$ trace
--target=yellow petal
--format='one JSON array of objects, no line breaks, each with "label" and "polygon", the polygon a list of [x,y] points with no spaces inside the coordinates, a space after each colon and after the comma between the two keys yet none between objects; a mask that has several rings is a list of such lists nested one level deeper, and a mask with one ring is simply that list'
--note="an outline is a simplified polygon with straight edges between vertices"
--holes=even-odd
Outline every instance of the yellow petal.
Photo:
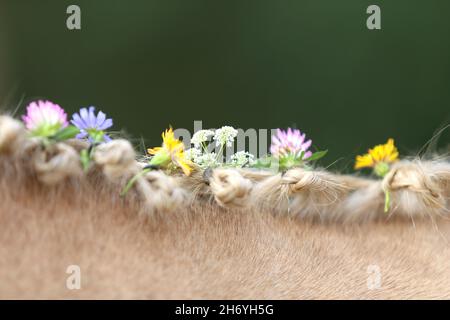
[{"label": "yellow petal", "polygon": [[160,147],[154,147],[156,148],[151,148],[146,151],[151,155],[153,155],[159,152],[162,148]]},{"label": "yellow petal", "polygon": [[186,162],[182,161],[178,163],[180,164],[179,165],[183,171],[186,176],[189,176],[191,173],[192,168],[191,170],[191,168]]},{"label": "yellow petal", "polygon": [[362,156],[357,156],[354,168],[356,169],[360,169],[366,167],[373,167],[374,163],[372,156],[370,154],[366,154]]}]

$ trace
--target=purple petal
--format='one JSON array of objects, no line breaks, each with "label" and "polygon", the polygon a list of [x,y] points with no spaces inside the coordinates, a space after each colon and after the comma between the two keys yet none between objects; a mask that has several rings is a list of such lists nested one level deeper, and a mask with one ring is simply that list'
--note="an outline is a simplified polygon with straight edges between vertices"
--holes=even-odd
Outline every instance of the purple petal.
[{"label": "purple petal", "polygon": [[272,144],[277,145],[281,144],[280,140],[275,136],[272,136]]},{"label": "purple petal", "polygon": [[80,119],[81,120],[76,120],[72,119],[70,122],[74,125],[79,129],[85,129],[84,123],[80,121],[82,120]]},{"label": "purple petal", "polygon": [[309,140],[302,145],[302,149],[306,151],[311,145],[312,144],[312,140]]},{"label": "purple petal", "polygon": [[271,145],[270,150],[271,154],[275,155],[278,154],[278,149],[275,145]]},{"label": "purple petal", "polygon": [[276,134],[278,137],[282,137],[284,133],[281,129],[278,128],[276,132]]},{"label": "purple petal", "polygon": [[105,130],[113,125],[113,123],[112,119],[106,119],[100,127],[97,128],[100,130]]},{"label": "purple petal", "polygon": [[110,135],[106,135],[105,133],[104,137],[103,137],[105,142],[108,142],[112,140],[109,136]]},{"label": "purple petal", "polygon": [[89,106],[89,120],[90,128],[95,128],[96,126],[96,117],[94,111],[95,113],[95,107],[91,106],[90,108]]},{"label": "purple petal", "polygon": [[89,117],[88,110],[85,108],[81,108],[79,113],[81,118],[81,120],[82,118],[84,122],[87,126],[91,125],[89,123]]},{"label": "purple petal", "polygon": [[310,151],[308,151],[304,153],[303,159],[306,159],[312,156],[312,152]]},{"label": "purple petal", "polygon": [[96,127],[100,127],[104,122],[106,118],[106,114],[101,111],[100,110],[97,116],[96,123]]},{"label": "purple petal", "polygon": [[303,134],[299,134],[298,139],[300,144],[304,144],[303,143],[305,139],[306,135],[304,132]]},{"label": "purple petal", "polygon": [[81,129],[82,129],[86,128],[86,124],[83,120],[78,113],[76,113],[71,117],[73,118],[72,123],[76,122],[80,126],[76,126]]},{"label": "purple petal", "polygon": [[77,139],[83,139],[88,135],[86,131],[82,130],[84,131],[82,131],[78,134],[76,136]]}]

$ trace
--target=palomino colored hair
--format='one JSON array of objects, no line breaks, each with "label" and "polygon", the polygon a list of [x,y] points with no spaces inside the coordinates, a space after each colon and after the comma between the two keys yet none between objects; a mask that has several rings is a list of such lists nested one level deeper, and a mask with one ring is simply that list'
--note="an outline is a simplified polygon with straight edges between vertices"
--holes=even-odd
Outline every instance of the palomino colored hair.
[{"label": "palomino colored hair", "polygon": [[[28,137],[21,123],[3,115],[0,119],[0,298],[289,298],[450,298],[450,253],[448,245],[450,226],[448,222],[450,187],[450,165],[446,159],[432,161],[410,160],[397,163],[382,181],[319,170],[292,169],[283,174],[245,169],[217,169],[207,172],[197,170],[189,177],[167,175],[161,171],[153,171],[141,177],[125,197],[119,195],[126,182],[142,168],[129,141],[117,140],[99,146],[94,153],[94,167],[84,174],[77,151],[87,146],[78,140],[58,143],[45,148],[37,141]],[[66,287],[67,268],[75,264],[81,269],[81,289],[72,291]],[[384,212],[384,190],[390,190],[392,204],[389,214]],[[373,286],[373,270],[376,270],[377,285]]]}]

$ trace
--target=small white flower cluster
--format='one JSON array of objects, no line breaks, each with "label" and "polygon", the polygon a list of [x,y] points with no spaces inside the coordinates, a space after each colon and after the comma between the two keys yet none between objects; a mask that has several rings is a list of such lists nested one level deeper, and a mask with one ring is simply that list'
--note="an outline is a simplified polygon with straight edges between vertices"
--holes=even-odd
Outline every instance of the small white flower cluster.
[{"label": "small white flower cluster", "polygon": [[[193,136],[191,140],[193,147],[185,151],[186,157],[197,165],[202,168],[212,168],[217,167],[222,164],[224,147],[231,147],[237,135],[238,131],[230,126],[223,126],[223,127],[214,131],[212,130],[198,130]],[[254,155],[244,151],[239,151],[231,156],[230,161],[224,164],[235,167],[241,167],[250,165],[254,163]],[[212,136],[215,143],[217,153],[208,151],[208,143],[212,141],[209,140]]]},{"label": "small white flower cluster", "polygon": [[211,167],[212,168],[217,167],[219,163],[217,159],[217,156],[215,152],[210,152],[212,153],[205,153],[197,157],[195,161],[193,161],[199,165],[199,166],[203,168],[207,168]]},{"label": "small white flower cluster", "polygon": [[255,160],[254,159],[254,155],[248,152],[244,151],[239,151],[237,152],[231,156],[231,164],[238,167],[242,167],[247,165],[251,165],[254,164]]},{"label": "small white flower cluster", "polygon": [[187,159],[192,161],[196,163],[197,163],[197,158],[202,155],[202,151],[200,149],[196,148],[191,148],[185,151],[185,155]]},{"label": "small white flower cluster", "polygon": [[230,126],[223,126],[222,128],[218,129],[215,131],[213,139],[221,146],[226,145],[227,147],[231,147],[233,142],[237,135],[238,131],[232,127]]},{"label": "small white flower cluster", "polygon": [[200,130],[195,133],[194,134],[191,140],[191,143],[194,144],[195,148],[200,148],[204,143],[209,142],[209,137],[213,136],[215,134],[214,131],[210,130]]}]

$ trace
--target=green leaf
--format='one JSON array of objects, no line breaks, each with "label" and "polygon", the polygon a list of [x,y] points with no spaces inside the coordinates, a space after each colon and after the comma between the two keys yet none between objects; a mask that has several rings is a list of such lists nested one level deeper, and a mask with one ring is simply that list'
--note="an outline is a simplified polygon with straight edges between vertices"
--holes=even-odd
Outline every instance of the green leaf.
[{"label": "green leaf", "polygon": [[328,150],[323,150],[325,151],[319,151],[314,153],[307,159],[304,160],[308,161],[316,161],[322,158],[327,154]]},{"label": "green leaf", "polygon": [[51,139],[58,141],[63,141],[74,138],[80,131],[77,127],[70,125],[60,130],[55,134],[52,137],[51,135]]},{"label": "green leaf", "polygon": [[268,168],[270,167],[272,162],[272,158],[270,157],[263,157],[265,158],[260,158],[256,160],[254,164],[251,165],[252,168]]}]

